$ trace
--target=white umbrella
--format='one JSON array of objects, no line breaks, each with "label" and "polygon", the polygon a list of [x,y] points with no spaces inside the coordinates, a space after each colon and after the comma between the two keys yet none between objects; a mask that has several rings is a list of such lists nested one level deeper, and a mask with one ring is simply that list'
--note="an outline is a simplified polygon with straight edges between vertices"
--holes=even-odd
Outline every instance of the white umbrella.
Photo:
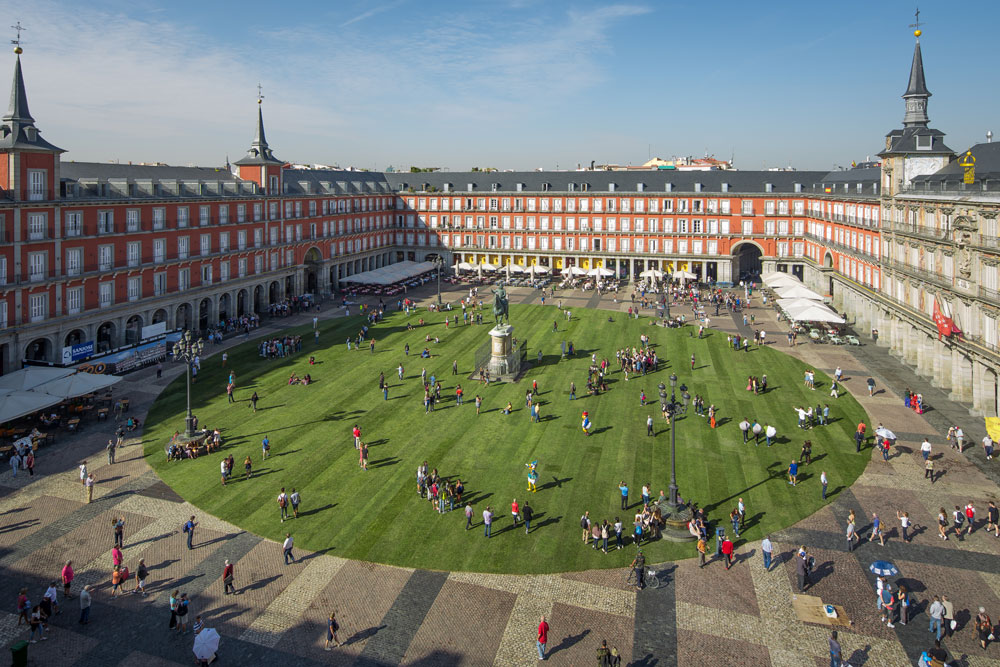
[{"label": "white umbrella", "polygon": [[563,272],[571,276],[576,275],[583,275],[587,273],[581,268],[575,266],[571,266],[563,270]]},{"label": "white umbrella", "polygon": [[673,272],[672,277],[676,279],[689,280],[695,279],[698,277],[696,275],[685,270],[678,270]]},{"label": "white umbrella", "polygon": [[533,273],[544,274],[549,273],[549,268],[541,265],[533,265],[532,269]]},{"label": "white umbrella", "polygon": [[609,277],[613,275],[613,272],[605,268],[598,267],[590,270],[587,273],[588,276],[604,277]]},{"label": "white umbrella", "polygon": [[195,636],[193,647],[193,652],[198,660],[209,660],[214,656],[218,649],[220,637],[217,631],[213,628],[205,628]]},{"label": "white umbrella", "polygon": [[525,269],[521,266],[517,264],[510,264],[509,267],[510,272],[515,273],[524,273]]},{"label": "white umbrella", "polygon": [[481,269],[485,271],[495,271],[496,267],[486,262],[483,262],[480,266]]},{"label": "white umbrella", "polygon": [[80,372],[70,376],[50,381],[36,387],[31,391],[38,392],[44,392],[62,399],[67,399],[91,393],[110,386],[120,381],[121,377],[93,374]]},{"label": "white umbrella", "polygon": [[46,382],[71,375],[77,371],[73,368],[57,368],[31,366],[0,376],[0,389],[13,390],[28,390]]},{"label": "white umbrella", "polygon": [[60,403],[63,399],[43,392],[27,391],[10,391],[0,397],[0,424],[35,412],[44,408]]},{"label": "white umbrella", "polygon": [[663,279],[664,273],[658,270],[654,269],[648,269],[638,274],[644,278],[653,278],[658,280]]},{"label": "white umbrella", "polygon": [[820,304],[814,305],[794,312],[788,311],[789,317],[794,320],[800,322],[818,322],[842,324],[846,321],[830,309]]},{"label": "white umbrella", "polygon": [[897,439],[896,435],[890,430],[884,427],[881,427],[875,430],[876,435],[889,440],[893,440],[893,441]]},{"label": "white umbrella", "polygon": [[468,271],[470,270],[474,270],[475,267],[471,264],[467,262],[461,262],[456,266],[460,270],[464,270]]},{"label": "white umbrella", "polygon": [[766,280],[765,283],[770,289],[775,290],[779,288],[799,286],[803,285],[803,283],[794,277],[783,274],[783,275]]},{"label": "white umbrella", "polygon": [[774,292],[783,298],[800,298],[811,299],[816,301],[820,301],[824,298],[819,294],[802,285],[788,286],[775,288]]}]

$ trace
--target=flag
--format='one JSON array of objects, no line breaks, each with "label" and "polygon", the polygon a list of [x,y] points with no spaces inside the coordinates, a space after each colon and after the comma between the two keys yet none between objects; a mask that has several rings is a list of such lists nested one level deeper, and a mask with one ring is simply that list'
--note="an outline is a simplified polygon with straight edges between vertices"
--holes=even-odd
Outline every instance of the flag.
[{"label": "flag", "polygon": [[950,307],[947,302],[943,302],[943,309],[941,304],[935,296],[932,316],[938,330],[940,341],[942,336],[951,336],[954,334],[962,335],[962,332],[952,318]]},{"label": "flag", "polygon": [[1000,442],[1000,417],[987,417],[985,420],[986,429],[991,439],[995,442]]}]

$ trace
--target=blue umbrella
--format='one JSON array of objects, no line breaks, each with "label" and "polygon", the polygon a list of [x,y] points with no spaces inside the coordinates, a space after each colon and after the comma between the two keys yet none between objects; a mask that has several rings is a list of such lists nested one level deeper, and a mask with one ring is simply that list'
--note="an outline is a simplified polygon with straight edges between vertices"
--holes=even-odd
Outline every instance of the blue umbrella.
[{"label": "blue umbrella", "polygon": [[893,564],[887,561],[880,560],[870,564],[869,570],[875,574],[881,576],[893,576],[898,575],[899,571]]}]

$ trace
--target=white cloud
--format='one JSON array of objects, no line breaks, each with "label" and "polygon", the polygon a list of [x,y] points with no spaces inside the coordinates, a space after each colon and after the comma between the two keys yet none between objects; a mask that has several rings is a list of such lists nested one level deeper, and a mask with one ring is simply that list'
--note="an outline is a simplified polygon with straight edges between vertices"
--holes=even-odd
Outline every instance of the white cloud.
[{"label": "white cloud", "polygon": [[[554,14],[542,7],[514,6],[501,16],[475,4],[444,13],[409,12],[407,21],[368,20],[400,8],[401,2],[389,2],[347,19],[318,15],[293,25],[255,25],[231,44],[219,26],[197,24],[198,14],[154,10],[142,5],[91,7],[85,12],[53,0],[37,0],[25,14],[23,6],[0,2],[6,16],[19,17],[28,27],[23,62],[32,112],[46,139],[69,150],[66,160],[160,160],[175,163],[221,164],[226,154],[237,160],[252,138],[257,81],[264,85],[267,136],[277,155],[287,160],[380,166],[403,159],[462,167],[490,153],[489,143],[505,140],[490,128],[551,122],[552,110],[566,110],[609,77],[601,59],[614,49],[608,34],[617,24],[650,11],[644,7],[623,4]],[[479,149],[446,138],[454,131],[478,131]]]}]

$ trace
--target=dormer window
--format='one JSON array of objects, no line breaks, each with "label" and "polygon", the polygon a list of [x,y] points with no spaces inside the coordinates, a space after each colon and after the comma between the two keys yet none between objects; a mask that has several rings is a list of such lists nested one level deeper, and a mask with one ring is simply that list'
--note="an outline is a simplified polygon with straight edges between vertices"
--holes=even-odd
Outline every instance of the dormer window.
[{"label": "dormer window", "polygon": [[916,140],[916,146],[917,150],[931,150],[933,143],[933,135],[917,135]]},{"label": "dormer window", "polygon": [[30,142],[35,142],[37,138],[37,132],[36,128],[32,127],[28,127],[24,129],[26,138]]}]

